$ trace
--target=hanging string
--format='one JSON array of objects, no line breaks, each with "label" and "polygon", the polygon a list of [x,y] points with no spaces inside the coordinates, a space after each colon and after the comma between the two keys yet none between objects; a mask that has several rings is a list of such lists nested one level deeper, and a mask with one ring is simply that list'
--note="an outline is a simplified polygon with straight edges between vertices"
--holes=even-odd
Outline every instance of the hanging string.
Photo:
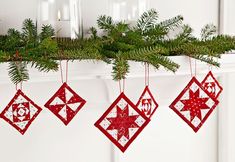
[{"label": "hanging string", "polygon": [[22,90],[22,86],[23,82],[18,83],[20,84],[18,89],[18,85],[19,84],[15,84],[16,88],[16,91],[20,90],[19,89]]},{"label": "hanging string", "polygon": [[188,57],[189,59],[190,71],[191,77],[193,77],[192,67],[191,58],[192,57]]},{"label": "hanging string", "polygon": [[194,68],[195,72],[195,78],[197,74],[197,60],[195,59],[194,58],[195,62],[195,70]]},{"label": "hanging string", "polygon": [[147,84],[147,66],[146,61],[144,64],[145,68],[144,66],[145,74],[145,87]]},{"label": "hanging string", "polygon": [[63,78],[63,72],[61,60],[60,61],[60,69],[61,79],[62,83],[64,83]]},{"label": "hanging string", "polygon": [[[61,80],[63,84],[64,82],[63,70],[62,66],[62,62],[60,59],[60,65],[59,63],[60,68]],[[66,62],[65,78],[65,83],[67,83],[68,79],[68,59]]]},{"label": "hanging string", "polygon": [[[20,62],[22,62],[22,57],[19,52],[20,51],[16,50],[15,56],[18,60],[19,59]],[[19,89],[22,90],[22,87],[23,81],[20,81],[22,82],[15,84],[16,88],[16,91],[20,90]],[[19,62],[17,61],[15,62],[18,67],[19,63]],[[19,84],[19,88],[18,89],[18,84]]]},{"label": "hanging string", "polygon": [[65,82],[67,83],[68,79],[68,59],[66,62],[66,78]]},{"label": "hanging string", "polygon": [[209,67],[209,71],[212,71],[212,65],[210,63],[208,69]]},{"label": "hanging string", "polygon": [[[210,64],[208,64],[208,70],[211,71],[212,71],[213,66]],[[212,59],[213,59],[211,55],[210,57]]]},{"label": "hanging string", "polygon": [[145,62],[145,86],[148,86],[149,84],[149,64]]},{"label": "hanging string", "polygon": [[149,64],[147,64],[147,70],[148,78],[147,83],[149,86]]},{"label": "hanging string", "polygon": [[124,92],[125,86],[125,79],[122,79],[122,83],[121,85],[121,80],[118,81],[119,85],[119,89],[120,93]]}]

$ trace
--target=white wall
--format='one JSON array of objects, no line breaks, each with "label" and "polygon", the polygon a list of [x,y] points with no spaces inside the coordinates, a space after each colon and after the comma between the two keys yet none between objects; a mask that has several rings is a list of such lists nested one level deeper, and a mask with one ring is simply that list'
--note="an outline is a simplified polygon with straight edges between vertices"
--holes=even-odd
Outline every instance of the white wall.
[{"label": "white wall", "polygon": [[37,18],[37,0],[24,0],[20,1],[10,0],[0,0],[0,34],[6,33],[8,29],[8,28],[12,28],[21,29],[22,23],[24,19],[29,18],[30,18],[35,21]]},{"label": "white wall", "polygon": [[[153,69],[150,70],[151,80],[150,85],[153,93],[160,106],[153,117],[151,122],[146,128],[138,137],[124,154],[120,151],[96,128],[93,125],[118,95],[118,84],[110,79],[111,67],[103,63],[81,62],[76,61],[69,64],[69,85],[80,95],[87,100],[87,103],[81,110],[70,124],[66,127],[50,112],[42,106],[60,86],[60,72],[47,74],[39,73],[35,69],[30,69],[31,80],[23,85],[23,91],[33,100],[44,109],[23,137],[5,121],[0,120],[0,126],[1,130],[0,137],[0,149],[1,159],[5,162],[49,162],[53,161],[62,162],[75,162],[79,161],[92,162],[138,162],[147,161],[152,162],[159,161],[170,162],[174,161],[187,162],[217,162],[218,152],[218,131],[218,126],[217,111],[214,111],[196,135],[187,124],[182,121],[168,106],[182,90],[190,79],[188,59],[183,57],[173,57],[174,60],[182,65],[181,69],[175,74],[161,70],[157,72]],[[224,73],[224,75],[219,75],[218,72],[227,72],[224,70],[235,70],[231,65],[234,64],[234,57],[225,58],[232,63],[223,62],[224,67],[213,71],[218,75],[227,81],[223,83],[224,91],[221,97],[222,102],[226,99],[226,103],[220,104],[217,109],[223,109],[222,113],[226,115],[226,109],[231,110],[233,107],[232,91],[235,87],[232,83],[235,76],[230,73]],[[132,63],[131,67],[131,71],[126,82],[126,94],[130,97],[133,102],[137,102],[137,100],[144,87],[143,69],[143,65],[136,63]],[[7,75],[7,64],[1,64],[0,87],[2,93],[0,93],[1,103],[0,112],[6,106],[15,93],[15,87],[10,81]],[[204,64],[198,63],[198,77],[201,81],[208,69]],[[223,142],[225,149],[227,150],[235,146],[230,143],[229,148],[225,140]],[[233,156],[232,150],[229,151],[231,161]],[[232,127],[232,113],[229,126]],[[234,162],[221,160],[220,162]],[[223,133],[228,130],[223,128]],[[228,92],[231,97],[227,98]]]},{"label": "white wall", "polygon": [[[146,0],[147,8],[156,8],[159,12],[160,20],[170,18],[180,14],[184,16],[185,20],[185,23],[190,24],[195,30],[195,35],[199,37],[200,30],[205,24],[209,23],[218,24],[218,0],[206,0],[208,1],[200,0],[195,1],[181,0],[176,1],[166,0]],[[6,33],[7,29],[11,27],[21,28],[22,21],[26,18],[32,18],[33,20],[37,19],[40,20],[40,16],[38,14],[38,8],[39,0],[26,0],[22,1],[8,0],[7,1],[1,0],[0,3],[0,20],[2,20],[0,30],[0,35],[1,32]],[[81,0],[82,8],[82,14],[85,33],[90,26],[96,26],[96,21],[98,16],[103,14],[107,14],[112,15],[110,7],[115,0],[101,0],[97,1],[89,0]],[[64,28],[67,28],[67,31],[63,29],[66,34],[69,35],[69,28],[67,22],[60,22],[56,25],[59,25],[58,30],[64,23]],[[49,0],[50,4],[54,4],[58,2],[53,0]],[[56,15],[49,15],[50,19]],[[48,7],[50,11],[54,10],[50,7]],[[50,22],[54,25],[55,20]],[[49,23],[48,21],[41,23]],[[18,6],[13,8],[12,6]]]},{"label": "white wall", "polygon": [[160,18],[164,19],[173,17],[177,15],[181,15],[184,17],[185,23],[191,25],[194,30],[196,36],[200,36],[200,31],[203,26],[209,23],[212,23],[217,26],[218,24],[218,0],[179,0],[175,1],[169,0],[150,0],[150,6],[157,9],[159,12]]},{"label": "white wall", "polygon": [[235,9],[234,11],[235,1],[233,0],[221,0],[221,32],[226,34],[233,35],[235,36],[235,20],[234,22]]},{"label": "white wall", "polygon": [[[117,83],[106,77],[110,75],[111,67],[98,62],[97,64],[77,63],[76,62],[71,65],[70,84],[72,88],[88,101],[84,107],[77,115],[67,128],[51,113],[43,107],[46,101],[60,86],[59,77],[59,73],[55,73],[43,74],[31,69],[31,80],[24,84],[24,91],[33,100],[44,109],[29,129],[27,133],[23,136],[13,129],[9,124],[0,119],[0,161],[9,162],[94,162],[144,162],[142,161],[154,162],[158,161],[165,162],[218,162],[234,162],[234,141],[232,138],[235,131],[233,128],[234,118],[233,105],[233,91],[235,88],[233,84],[235,77],[234,73],[227,73],[219,76],[223,82],[224,91],[221,97],[222,102],[219,107],[219,116],[216,110],[197,134],[196,134],[172,111],[167,107],[171,102],[184,87],[189,80],[187,59],[179,60],[184,66],[177,75],[169,75],[169,72],[161,71],[150,71],[155,75],[151,77],[151,88],[160,106],[150,123],[124,154],[115,148],[103,134],[92,125],[108,107],[118,94],[118,90]],[[189,23],[195,30],[195,35],[199,35],[201,27],[207,23],[218,24],[218,4],[217,0],[209,0],[205,1],[201,0],[194,1],[184,0],[175,1],[165,0],[150,0],[150,6],[157,9],[162,19],[169,18],[179,14],[183,15],[186,23]],[[37,0],[26,0],[22,1],[8,0],[0,0],[0,18],[2,21],[0,24],[0,33],[6,33],[8,27],[12,27],[21,28],[21,24],[24,19],[29,17],[35,20],[37,16]],[[85,0],[83,8],[85,26],[90,26],[95,23],[97,15],[109,13],[108,8],[108,0],[97,1]],[[7,105],[15,92],[15,87],[8,78],[7,71],[7,65],[1,63],[0,68],[0,98],[1,102],[0,107],[0,112]],[[133,66],[127,84],[126,94],[135,102],[136,102],[143,88],[143,71],[139,71],[141,65],[139,63],[137,67]],[[229,8],[224,9],[228,12],[226,29],[229,33],[234,32],[233,27],[232,14],[232,0],[225,0],[230,2]],[[202,68],[200,78],[206,73]]]}]

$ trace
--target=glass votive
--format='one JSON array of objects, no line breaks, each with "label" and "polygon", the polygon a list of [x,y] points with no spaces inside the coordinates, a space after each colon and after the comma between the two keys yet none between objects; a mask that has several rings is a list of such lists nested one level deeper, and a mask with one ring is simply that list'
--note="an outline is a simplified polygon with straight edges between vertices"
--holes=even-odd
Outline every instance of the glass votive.
[{"label": "glass votive", "polygon": [[72,39],[82,35],[82,27],[81,4],[81,0],[40,0],[39,4],[38,25],[42,27],[42,24],[51,24],[54,29],[55,29],[56,33],[56,37],[67,37],[72,38]]},{"label": "glass votive", "polygon": [[149,9],[149,0],[110,0],[110,16],[112,16],[115,22],[116,21],[126,21],[130,23],[132,23],[136,21],[141,15],[144,12]]}]

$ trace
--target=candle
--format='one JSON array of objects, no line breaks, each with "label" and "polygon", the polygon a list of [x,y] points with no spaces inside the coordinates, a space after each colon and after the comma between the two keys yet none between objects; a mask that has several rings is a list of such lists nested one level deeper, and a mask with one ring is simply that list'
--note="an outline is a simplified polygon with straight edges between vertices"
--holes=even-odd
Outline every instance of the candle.
[{"label": "candle", "polygon": [[61,13],[59,9],[57,15],[58,21],[61,21]]}]

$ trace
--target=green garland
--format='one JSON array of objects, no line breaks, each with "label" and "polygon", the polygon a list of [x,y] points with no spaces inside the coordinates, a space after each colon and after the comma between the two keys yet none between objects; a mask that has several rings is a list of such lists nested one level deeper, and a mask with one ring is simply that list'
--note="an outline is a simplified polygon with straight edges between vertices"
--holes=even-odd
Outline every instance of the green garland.
[{"label": "green garland", "polygon": [[235,38],[224,35],[216,35],[216,27],[213,25],[206,25],[201,31],[201,39],[197,38],[192,35],[193,29],[188,25],[183,24],[183,17],[179,16],[160,22],[158,20],[158,13],[153,9],[143,13],[135,25],[131,25],[124,21],[118,22],[113,21],[112,17],[103,15],[98,18],[97,23],[100,30],[103,30],[103,36],[97,35],[97,29],[93,27],[89,30],[90,38],[77,37],[77,39],[61,38],[54,38],[55,32],[51,25],[42,25],[41,33],[37,33],[37,28],[33,21],[27,18],[23,23],[22,32],[10,28],[6,36],[0,36],[0,62],[10,62],[8,71],[11,79],[15,84],[29,79],[27,65],[34,67],[43,72],[54,71],[58,70],[58,61],[63,59],[72,60],[76,59],[81,60],[87,59],[100,60],[113,65],[113,76],[114,80],[119,80],[125,78],[129,70],[128,60],[148,63],[152,65],[157,69],[162,66],[169,70],[174,72],[179,68],[178,64],[170,60],[167,56],[184,55],[200,60],[215,66],[219,66],[219,62],[214,61],[224,53],[235,49]]}]

